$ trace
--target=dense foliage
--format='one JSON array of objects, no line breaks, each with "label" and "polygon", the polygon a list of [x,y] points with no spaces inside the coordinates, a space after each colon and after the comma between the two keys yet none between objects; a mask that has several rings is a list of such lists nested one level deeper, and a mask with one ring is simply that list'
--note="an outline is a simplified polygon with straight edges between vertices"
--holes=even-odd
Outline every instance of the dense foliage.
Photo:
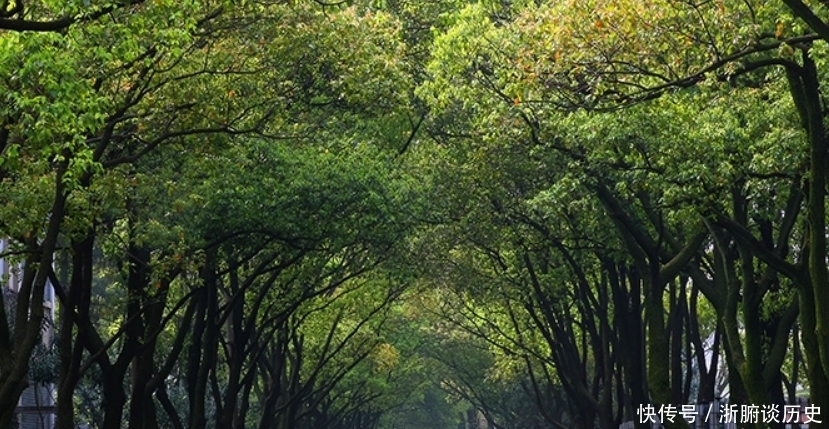
[{"label": "dense foliage", "polygon": [[[732,405],[782,405],[805,395],[829,414],[829,278],[826,201],[829,148],[825,122],[829,57],[829,10],[824,2],[794,0],[636,1],[280,1],[1,1],[0,6],[0,233],[5,276],[0,319],[0,427],[14,427],[18,399],[30,384],[51,385],[58,428],[262,428],[616,428],[625,421],[640,422],[640,407],[703,403],[726,396]],[[42,303],[53,289],[57,300],[55,315]],[[759,420],[739,423],[746,428],[777,427]],[[664,424],[669,429],[689,427],[681,418]]]}]

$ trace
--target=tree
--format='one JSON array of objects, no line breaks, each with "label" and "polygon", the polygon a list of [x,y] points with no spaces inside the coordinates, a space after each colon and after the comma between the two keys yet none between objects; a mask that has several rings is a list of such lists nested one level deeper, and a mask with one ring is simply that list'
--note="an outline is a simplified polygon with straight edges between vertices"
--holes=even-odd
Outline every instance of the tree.
[{"label": "tree", "polygon": [[[395,93],[406,81],[395,62],[402,46],[396,39],[396,22],[383,13],[370,14],[347,8],[308,4],[295,7],[278,3],[250,5],[212,3],[168,4],[163,2],[98,5],[5,3],[1,25],[15,31],[2,33],[5,105],[2,114],[0,174],[5,189],[2,233],[20,243],[11,253],[25,255],[26,276],[13,339],[8,324],[0,325],[0,395],[3,405],[0,424],[6,425],[23,386],[30,353],[39,331],[42,294],[48,276],[52,278],[62,302],[62,374],[59,389],[59,422],[73,425],[73,396],[86,371],[97,365],[105,389],[102,426],[120,425],[129,402],[129,424],[134,427],[157,426],[154,415],[136,412],[154,404],[153,394],[165,409],[170,408],[163,385],[183,350],[192,316],[199,313],[199,290],[186,290],[206,253],[217,248],[205,238],[227,240],[193,224],[193,213],[202,214],[203,191],[187,181],[206,179],[196,171],[207,167],[215,178],[224,167],[206,162],[238,142],[238,136],[258,135],[259,143],[291,140],[293,145],[312,143],[322,151],[340,152],[357,142],[394,146],[402,139],[370,136],[373,131],[382,131],[385,115],[401,116],[406,107]],[[101,318],[107,311],[94,302],[94,285],[104,275],[125,288],[113,292],[125,300],[113,304],[114,322]],[[383,239],[358,236],[366,230],[325,230],[332,225],[313,225],[319,236],[298,246],[331,244],[329,234],[354,234],[350,249],[359,264],[366,262],[355,243]],[[386,177],[356,179],[328,176],[320,179],[355,184],[361,179],[358,196],[396,198],[378,191]],[[265,213],[241,210],[223,233],[250,235],[241,219],[266,223]],[[49,271],[54,255],[60,249],[71,251],[63,282]],[[234,194],[240,210],[248,204],[238,199],[252,188],[249,181]],[[160,343],[173,349],[162,364],[157,364]],[[296,235],[302,223],[296,218],[281,226]],[[293,208],[301,211],[327,204],[326,198]],[[345,200],[328,208],[365,207]],[[360,218],[370,225],[379,225],[390,218]],[[294,195],[279,202],[288,205],[303,201]],[[121,383],[128,371],[133,376],[127,390]],[[197,158],[176,155],[192,149]],[[361,55],[350,56],[349,48],[361,49]],[[187,182],[180,195],[172,188]],[[341,44],[343,36],[349,36],[354,43]],[[96,256],[105,247],[106,262]],[[319,171],[335,165],[331,158]],[[267,239],[256,237],[253,243],[267,243]],[[213,210],[227,209],[216,201]],[[197,170],[182,174],[183,166]],[[273,177],[277,184],[290,179]],[[168,192],[158,195],[156,185]],[[310,189],[291,188],[292,193]]]},{"label": "tree", "polygon": [[[548,6],[525,5],[523,10],[502,21],[493,20],[481,6],[469,7],[457,15],[455,26],[437,40],[430,71],[435,79],[422,87],[420,92],[442,113],[453,118],[477,146],[496,145],[499,140],[534,145],[538,153],[553,152],[542,168],[576,170],[573,179],[598,198],[642,277],[648,310],[648,381],[655,401],[668,404],[671,381],[667,361],[670,341],[665,332],[662,294],[670,279],[683,272],[686,279],[698,262],[709,258],[703,251],[708,231],[701,225],[730,198],[726,192],[743,192],[743,186],[773,187],[790,198],[775,199],[786,216],[768,215],[774,211],[743,217],[758,221],[757,229],[764,230],[778,222],[780,234],[765,247],[785,257],[802,229],[797,229],[800,173],[784,164],[759,173],[747,151],[769,144],[786,156],[799,146],[783,146],[780,135],[798,136],[795,104],[780,105],[779,73],[757,70],[777,61],[769,58],[782,41],[765,42],[767,35],[756,30],[768,25],[774,7],[751,9],[751,4],[698,6],[663,3],[644,5],[599,3],[588,7],[572,4]],[[762,297],[776,281],[773,272],[794,272],[758,254],[755,247],[742,262],[746,311],[744,320],[757,322]],[[699,125],[700,116],[688,115],[701,103],[716,103],[718,90],[740,95],[740,102],[764,93],[759,103],[777,102],[772,112],[736,105],[735,126],[718,128],[728,133],[741,127],[750,131],[731,135]],[[779,376],[779,351],[785,351],[787,336],[797,310],[796,300],[788,299],[789,309],[777,309],[764,329],[747,324],[747,340],[756,352],[765,335],[771,345],[770,375]],[[669,100],[622,112],[597,113],[570,111],[579,107],[599,111],[662,96]],[[770,266],[763,284],[754,287],[752,271],[757,257]],[[745,35],[729,24],[714,26],[725,18],[753,20],[754,26]],[[696,121],[691,127],[706,132],[707,136],[690,133],[700,144],[677,141],[674,136],[686,135],[690,118]],[[752,402],[767,400],[768,385],[749,387]],[[776,127],[752,127],[755,118],[767,113]],[[718,299],[702,281],[695,284],[718,308]],[[743,378],[761,380],[758,365]],[[698,148],[705,149],[689,166],[686,159]],[[789,43],[808,42],[812,36],[795,36]],[[682,93],[667,90],[698,85],[695,90]],[[732,346],[739,348],[739,334],[732,330]],[[744,88],[731,90],[716,77]],[[556,204],[567,204],[573,199],[565,194]],[[812,384],[819,392],[820,376],[812,377]],[[510,131],[492,131],[493,123]],[[783,288],[791,294],[796,281]],[[765,359],[755,352],[755,363]],[[704,80],[710,71],[715,79]]]}]

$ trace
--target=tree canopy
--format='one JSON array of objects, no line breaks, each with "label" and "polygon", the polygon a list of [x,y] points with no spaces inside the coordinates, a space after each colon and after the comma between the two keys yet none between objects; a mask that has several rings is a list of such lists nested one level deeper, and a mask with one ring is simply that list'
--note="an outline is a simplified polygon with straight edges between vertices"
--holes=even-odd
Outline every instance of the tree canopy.
[{"label": "tree canopy", "polygon": [[[781,408],[803,396],[829,414],[829,275],[827,233],[826,67],[829,62],[829,11],[823,2],[805,1],[406,1],[97,1],[5,0],[0,3],[0,253],[4,286],[0,322],[0,427],[17,427],[27,415],[18,406],[27,389],[40,385],[53,399],[56,428],[297,428],[617,428],[628,420],[643,428],[642,410],[726,401],[732,406]],[[742,428],[776,428],[785,423],[783,413],[775,424],[749,415],[735,422]],[[809,408],[810,428],[824,427],[818,408]],[[662,421],[668,429],[690,427],[684,418]]]}]

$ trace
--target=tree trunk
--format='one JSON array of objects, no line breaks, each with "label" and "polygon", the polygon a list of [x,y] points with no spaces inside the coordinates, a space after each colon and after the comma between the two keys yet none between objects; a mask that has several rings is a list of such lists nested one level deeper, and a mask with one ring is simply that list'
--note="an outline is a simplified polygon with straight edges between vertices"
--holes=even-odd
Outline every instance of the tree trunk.
[{"label": "tree trunk", "polygon": [[[86,239],[73,245],[72,270],[71,280],[67,284],[69,290],[65,292],[65,296],[61,306],[59,349],[61,361],[60,375],[57,385],[57,413],[56,417],[58,429],[71,429],[75,428],[73,399],[76,386],[82,374],[79,374],[83,351],[81,334],[72,335],[77,322],[76,315],[81,314],[88,318],[91,295],[92,273],[92,258],[94,239],[93,231],[90,231]],[[56,289],[64,285],[55,284]]]}]

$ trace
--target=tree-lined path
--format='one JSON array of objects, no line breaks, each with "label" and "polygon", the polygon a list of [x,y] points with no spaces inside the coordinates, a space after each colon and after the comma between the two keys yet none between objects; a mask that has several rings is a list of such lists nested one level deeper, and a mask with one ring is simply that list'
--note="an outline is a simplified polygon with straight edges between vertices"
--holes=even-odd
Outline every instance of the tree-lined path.
[{"label": "tree-lined path", "polygon": [[[0,321],[0,428],[19,428],[27,388],[38,385],[52,394],[57,428],[231,429],[617,428],[626,421],[644,429],[643,410],[678,410],[668,429],[689,427],[678,411],[724,398],[739,408],[740,428],[783,428],[784,406],[807,396],[811,429],[829,424],[829,282],[826,199],[829,149],[825,119],[829,57],[829,5],[820,1],[689,0],[423,1],[408,0],[104,1],[3,0],[0,6],[0,238],[4,290]],[[777,423],[765,418],[775,406],[781,410]]]}]

